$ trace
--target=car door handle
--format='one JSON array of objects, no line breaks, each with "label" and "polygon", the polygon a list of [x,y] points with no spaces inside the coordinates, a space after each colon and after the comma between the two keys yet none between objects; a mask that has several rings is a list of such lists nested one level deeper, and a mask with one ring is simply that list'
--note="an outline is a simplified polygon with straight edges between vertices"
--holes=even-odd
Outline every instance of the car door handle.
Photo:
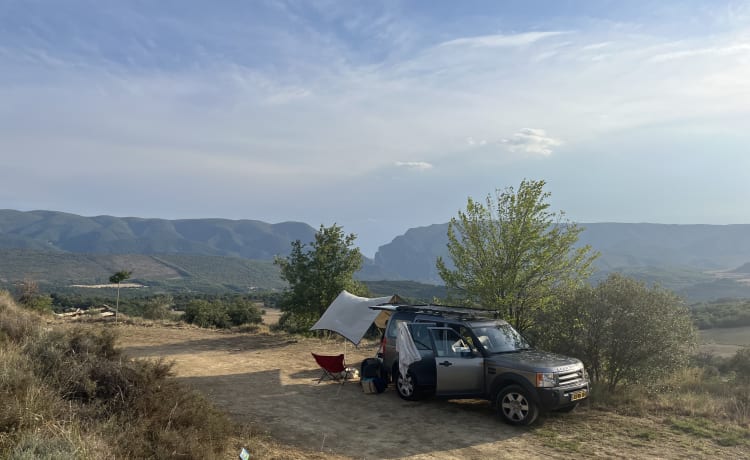
[{"label": "car door handle", "polygon": [[451,362],[446,360],[446,361],[439,363],[439,365],[447,367],[451,366],[452,364]]}]

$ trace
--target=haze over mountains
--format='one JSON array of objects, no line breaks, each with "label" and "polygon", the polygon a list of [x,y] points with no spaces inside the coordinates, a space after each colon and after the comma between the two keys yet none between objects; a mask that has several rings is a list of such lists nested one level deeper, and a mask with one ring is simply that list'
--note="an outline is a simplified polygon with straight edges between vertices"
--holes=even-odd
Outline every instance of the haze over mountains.
[{"label": "haze over mountains", "polygon": [[[200,219],[174,220],[112,217],[108,216],[87,217],[52,211],[30,211],[0,210],[0,251],[4,252],[0,270],[17,273],[42,273],[47,275],[61,270],[79,274],[81,280],[96,267],[105,272],[125,260],[122,255],[146,255],[150,258],[141,265],[156,277],[164,277],[199,274],[210,279],[209,272],[220,272],[231,279],[232,285],[252,285],[253,281],[243,282],[243,278],[261,273],[262,283],[277,288],[280,283],[268,281],[275,276],[270,260],[276,255],[288,255],[291,242],[298,239],[304,242],[313,241],[315,229],[306,223],[288,222],[273,224],[252,220]],[[750,225],[689,225],[588,223],[581,235],[579,244],[589,244],[601,254],[596,264],[598,278],[617,270],[648,281],[655,281],[697,299],[721,297],[750,296],[750,288],[745,280],[750,259]],[[357,277],[366,280],[410,280],[434,284],[441,282],[435,268],[435,258],[446,255],[447,223],[409,229],[404,234],[381,246],[372,260],[368,259]],[[0,273],[0,279],[10,280],[9,273]],[[75,258],[69,254],[87,254],[86,258]],[[83,270],[83,265],[91,265],[91,270]]]}]

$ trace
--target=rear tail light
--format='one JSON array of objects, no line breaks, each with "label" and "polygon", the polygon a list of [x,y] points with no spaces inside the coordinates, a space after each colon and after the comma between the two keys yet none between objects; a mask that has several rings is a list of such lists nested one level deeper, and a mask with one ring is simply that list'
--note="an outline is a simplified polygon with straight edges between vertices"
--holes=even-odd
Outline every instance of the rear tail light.
[{"label": "rear tail light", "polygon": [[381,341],[380,347],[377,353],[377,356],[383,359],[386,346],[386,339],[385,335],[384,335]]}]

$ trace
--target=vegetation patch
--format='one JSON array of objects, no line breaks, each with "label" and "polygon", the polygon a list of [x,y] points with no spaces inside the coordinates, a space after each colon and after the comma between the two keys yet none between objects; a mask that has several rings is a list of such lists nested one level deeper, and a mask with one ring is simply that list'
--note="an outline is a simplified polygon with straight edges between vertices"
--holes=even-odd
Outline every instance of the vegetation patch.
[{"label": "vegetation patch", "polygon": [[223,456],[233,430],[228,418],[216,409],[203,397],[171,378],[171,364],[162,361],[132,360],[125,357],[115,345],[116,334],[110,329],[94,329],[83,326],[45,328],[41,316],[16,307],[8,293],[0,292],[0,400],[0,457],[17,459],[100,458],[110,457],[114,453],[123,458],[217,458]]},{"label": "vegetation patch", "polygon": [[750,436],[747,431],[735,426],[721,424],[717,424],[716,421],[701,417],[679,418],[671,418],[666,421],[673,430],[689,434],[689,435],[712,440],[719,445],[728,447],[733,446],[746,445],[750,445]]}]

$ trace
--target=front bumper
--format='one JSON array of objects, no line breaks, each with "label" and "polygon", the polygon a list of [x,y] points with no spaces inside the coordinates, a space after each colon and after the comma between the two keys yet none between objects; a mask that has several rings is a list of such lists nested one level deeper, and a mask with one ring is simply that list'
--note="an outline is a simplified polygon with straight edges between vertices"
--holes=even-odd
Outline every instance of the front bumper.
[{"label": "front bumper", "polygon": [[587,381],[586,383],[567,387],[549,388],[537,388],[537,393],[540,404],[540,409],[547,411],[553,410],[572,405],[582,401],[589,397],[590,386]]}]

